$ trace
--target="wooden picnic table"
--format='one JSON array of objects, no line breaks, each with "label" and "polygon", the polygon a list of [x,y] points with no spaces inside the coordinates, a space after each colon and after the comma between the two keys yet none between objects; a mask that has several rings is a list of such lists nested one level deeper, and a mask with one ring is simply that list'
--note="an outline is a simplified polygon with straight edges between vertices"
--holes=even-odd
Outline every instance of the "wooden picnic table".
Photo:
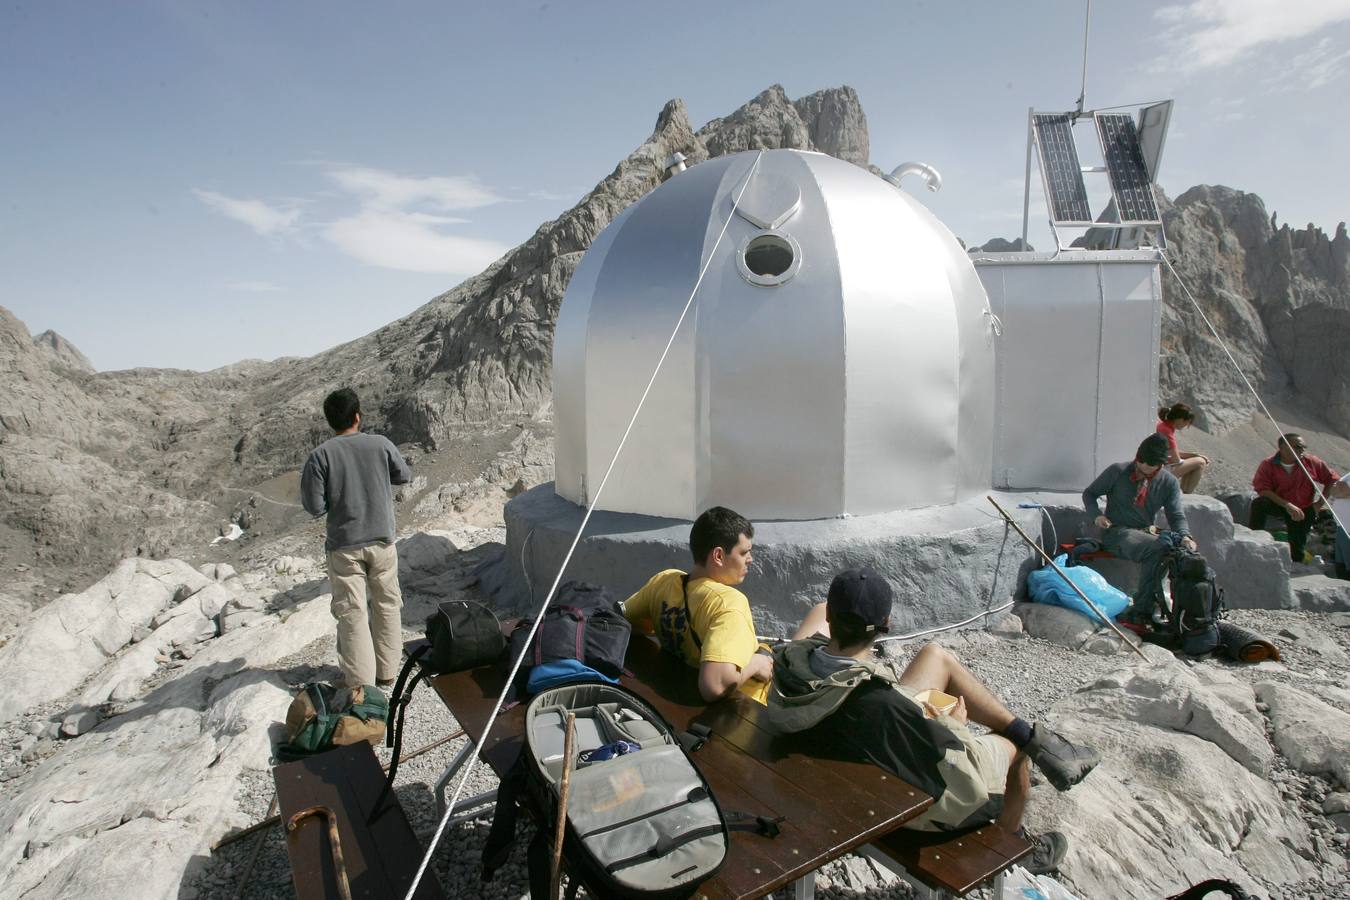
[{"label": "wooden picnic table", "polygon": [[[733,830],[727,860],[720,873],[700,887],[699,896],[711,900],[759,897],[809,876],[827,862],[891,832],[922,813],[933,801],[925,793],[871,764],[812,756],[799,738],[772,736],[763,724],[763,706],[739,693],[708,706],[698,694],[694,670],[660,651],[651,640],[635,635],[630,643],[626,662],[633,675],[624,674],[620,683],[655,707],[680,732],[697,723],[712,729],[712,739],[690,756],[708,781],[722,808],[755,815],[784,816],[779,837],[771,838]],[[502,713],[484,742],[481,733],[504,683],[505,671],[497,665],[431,678],[433,688],[481,751],[481,756],[500,777],[515,760],[522,744],[523,705]],[[812,881],[802,881],[799,892],[810,896]]]}]

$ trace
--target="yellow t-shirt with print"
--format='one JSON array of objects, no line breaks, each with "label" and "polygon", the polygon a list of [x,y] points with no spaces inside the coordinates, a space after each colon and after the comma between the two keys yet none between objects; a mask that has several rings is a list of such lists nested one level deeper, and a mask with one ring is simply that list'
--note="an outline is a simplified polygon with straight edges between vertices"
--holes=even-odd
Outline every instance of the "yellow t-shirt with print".
[{"label": "yellow t-shirt with print", "polygon": [[[625,617],[642,633],[655,635],[663,648],[696,669],[703,662],[724,662],[743,670],[758,648],[748,600],[739,590],[705,578],[691,580],[688,585],[687,609],[682,570],[670,569],[657,574],[624,603]],[[738,690],[760,703],[767,703],[768,682],[749,678]]]}]

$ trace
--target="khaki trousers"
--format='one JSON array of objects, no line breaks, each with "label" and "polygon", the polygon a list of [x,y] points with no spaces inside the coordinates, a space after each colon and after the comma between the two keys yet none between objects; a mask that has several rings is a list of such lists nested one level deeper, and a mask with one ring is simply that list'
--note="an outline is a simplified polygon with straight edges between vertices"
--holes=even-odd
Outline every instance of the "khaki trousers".
[{"label": "khaki trousers", "polygon": [[332,592],[331,611],[337,622],[337,654],[345,685],[349,687],[393,680],[399,672],[402,651],[401,598],[396,547],[391,543],[377,543],[363,547],[330,552],[327,557]]}]

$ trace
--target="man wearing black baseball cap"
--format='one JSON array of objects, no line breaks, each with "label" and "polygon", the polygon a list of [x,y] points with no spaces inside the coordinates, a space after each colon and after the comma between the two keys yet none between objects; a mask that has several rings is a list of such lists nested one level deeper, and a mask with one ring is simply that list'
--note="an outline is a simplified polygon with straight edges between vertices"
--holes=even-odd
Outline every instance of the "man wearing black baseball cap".
[{"label": "man wearing black baseball cap", "polygon": [[[875,640],[889,629],[894,592],[884,577],[868,567],[840,572],[831,583],[825,605],[826,630],[775,649],[774,674],[768,697],[768,723],[781,733],[811,732],[811,741],[845,758],[869,761],[892,772],[934,797],[934,805],[907,826],[926,830],[953,829],[995,821],[1009,832],[1019,829],[1030,786],[1028,762],[1033,762],[1061,792],[1082,780],[1101,759],[1097,751],[1074,744],[1044,726],[1017,718],[949,651],[934,642],[925,645],[897,679],[890,668],[872,657]],[[1057,831],[1031,838],[1037,846],[1027,869],[1050,872],[1064,857],[1068,840]],[[994,733],[977,736],[969,730],[968,720],[987,727]]]},{"label": "man wearing black baseball cap", "polygon": [[[1097,526],[1103,529],[1102,546],[1116,556],[1140,563],[1139,576],[1130,607],[1119,619],[1143,625],[1148,625],[1161,590],[1166,557],[1172,546],[1158,539],[1154,523],[1158,510],[1164,509],[1170,530],[1180,535],[1182,546],[1189,550],[1196,550],[1181,503],[1182,491],[1176,477],[1165,467],[1170,446],[1162,434],[1155,432],[1141,442],[1133,460],[1110,465],[1086,488],[1082,495],[1085,508]],[[1105,514],[1099,507],[1098,499],[1104,496],[1106,500]]]}]

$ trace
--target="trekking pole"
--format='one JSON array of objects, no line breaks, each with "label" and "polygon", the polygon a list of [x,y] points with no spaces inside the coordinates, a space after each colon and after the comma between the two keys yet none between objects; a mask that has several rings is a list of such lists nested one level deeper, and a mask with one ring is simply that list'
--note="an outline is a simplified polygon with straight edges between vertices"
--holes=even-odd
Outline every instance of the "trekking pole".
[{"label": "trekking pole", "polygon": [[1150,662],[1137,644],[1129,639],[1119,627],[1079,588],[1042,548],[1038,542],[1033,541],[999,503],[991,496],[986,496],[990,503],[995,507],[1006,522],[1012,526],[1025,542],[1035,550],[1099,617],[1145,662]]},{"label": "trekking pole", "polygon": [[561,893],[561,856],[565,830],[566,815],[570,785],[570,777],[573,766],[573,749],[575,729],[575,714],[568,712],[567,717],[564,747],[564,762],[559,791],[559,802],[550,875],[550,900],[559,900]]},{"label": "trekking pole", "polygon": [[352,900],[349,881],[345,866],[345,861],[341,848],[336,816],[331,808],[319,805],[307,808],[292,815],[285,826],[288,834],[294,833],[300,826],[301,822],[310,817],[321,818],[326,822],[339,897],[343,900]]}]

